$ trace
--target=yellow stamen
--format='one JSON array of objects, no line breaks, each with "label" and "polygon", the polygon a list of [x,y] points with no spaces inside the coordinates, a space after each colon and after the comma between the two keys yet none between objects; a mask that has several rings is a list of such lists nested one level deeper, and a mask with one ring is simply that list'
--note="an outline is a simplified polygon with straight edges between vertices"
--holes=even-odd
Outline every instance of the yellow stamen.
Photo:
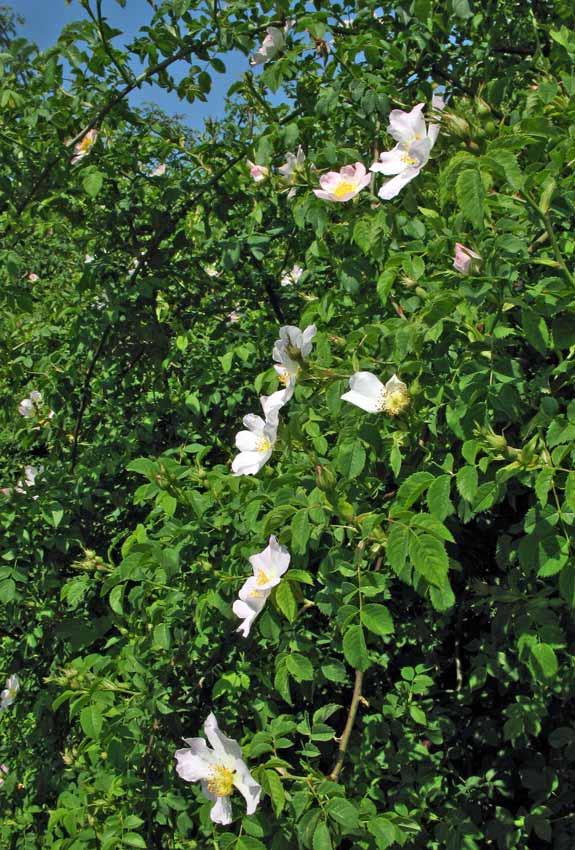
[{"label": "yellow stamen", "polygon": [[211,770],[210,776],[207,782],[208,791],[218,797],[224,797],[231,796],[233,792],[233,781],[235,771],[222,765],[215,765]]},{"label": "yellow stamen", "polygon": [[409,394],[406,389],[400,388],[390,392],[386,392],[381,400],[381,409],[385,412],[392,416],[396,416],[409,406],[410,400]]},{"label": "yellow stamen", "polygon": [[333,195],[340,198],[351,192],[355,191],[357,187],[356,184],[349,181],[342,181],[333,190]]},{"label": "yellow stamen", "polygon": [[260,569],[257,574],[256,579],[256,583],[258,586],[262,586],[266,584],[270,581],[270,577],[268,575],[264,570]]},{"label": "yellow stamen", "polygon": [[401,158],[404,163],[411,166],[416,165],[418,164],[418,160],[407,153],[404,153]]},{"label": "yellow stamen", "polygon": [[256,444],[256,451],[260,452],[264,452],[272,450],[272,445],[269,439],[262,436],[257,439]]}]

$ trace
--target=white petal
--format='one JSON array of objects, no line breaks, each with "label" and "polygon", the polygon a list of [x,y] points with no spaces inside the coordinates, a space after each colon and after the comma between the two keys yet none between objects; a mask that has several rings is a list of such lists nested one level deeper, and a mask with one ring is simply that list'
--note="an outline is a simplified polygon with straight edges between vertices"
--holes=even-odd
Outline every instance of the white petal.
[{"label": "white petal", "polygon": [[373,172],[381,173],[385,175],[395,175],[405,170],[406,166],[405,157],[406,153],[404,147],[397,145],[393,150],[381,153],[379,161],[373,164],[369,169]]},{"label": "white petal", "polygon": [[208,748],[204,739],[200,738],[188,739],[189,747],[177,750],[175,754],[176,762],[176,771],[181,778],[188,782],[195,782],[205,779],[209,776],[213,760],[213,754]]},{"label": "white petal", "polygon": [[375,399],[379,397],[384,388],[382,383],[377,376],[370,372],[366,371],[360,371],[353,374],[349,380],[350,390],[352,390]]},{"label": "white petal", "polygon": [[422,115],[422,110],[425,104],[421,103],[415,106],[409,113],[398,109],[390,111],[388,132],[396,141],[400,142],[409,143],[416,138],[424,138],[426,134],[425,122]]},{"label": "white petal", "polygon": [[212,711],[208,716],[204,724],[204,732],[215,753],[229,755],[241,760],[242,756],[242,750],[238,743],[234,740],[226,736],[219,728],[216,718]]},{"label": "white petal", "polygon": [[275,536],[270,536],[268,546],[266,551],[269,551],[269,562],[274,572],[278,576],[282,576],[288,569],[291,558],[289,551],[283,546],[279,544]]},{"label": "white petal", "polygon": [[251,414],[247,414],[242,420],[245,427],[249,430],[257,433],[263,431],[265,424],[264,420],[259,415]]},{"label": "white petal", "polygon": [[403,382],[394,374],[385,384],[385,392],[389,393],[400,390],[407,390],[407,385]]},{"label": "white petal", "polygon": [[355,391],[351,390],[341,396],[341,399],[353,404],[366,411],[367,412],[374,413],[379,412],[379,405],[374,401],[368,397],[361,394]]},{"label": "white petal", "polygon": [[236,447],[242,452],[253,452],[257,451],[257,446],[259,437],[251,431],[241,431],[236,435],[235,442]]},{"label": "white petal", "polygon": [[304,358],[308,356],[311,352],[312,348],[312,341],[318,331],[315,325],[310,325],[303,331],[302,336],[302,354]]},{"label": "white petal", "polygon": [[379,197],[384,200],[389,200],[397,196],[404,187],[420,173],[420,167],[415,167],[413,168],[408,168],[400,174],[383,184],[378,193]]},{"label": "white petal", "polygon": [[248,815],[254,814],[260,801],[261,787],[253,778],[246,764],[242,761],[238,760],[235,765],[236,771],[234,778],[234,786],[240,791],[246,802],[246,811]]},{"label": "white petal", "polygon": [[213,822],[222,825],[229,825],[232,821],[232,806],[230,797],[217,797],[215,803],[210,812],[210,817]]},{"label": "white petal", "polygon": [[232,463],[232,470],[235,475],[253,475],[257,474],[269,459],[272,453],[271,451],[261,452],[255,452],[249,451],[247,452],[242,452],[235,457]]},{"label": "white petal", "polygon": [[274,411],[278,411],[292,398],[294,391],[294,385],[290,383],[286,388],[277,391],[268,396],[262,396],[260,400],[266,419],[269,421],[273,420],[275,415]]}]

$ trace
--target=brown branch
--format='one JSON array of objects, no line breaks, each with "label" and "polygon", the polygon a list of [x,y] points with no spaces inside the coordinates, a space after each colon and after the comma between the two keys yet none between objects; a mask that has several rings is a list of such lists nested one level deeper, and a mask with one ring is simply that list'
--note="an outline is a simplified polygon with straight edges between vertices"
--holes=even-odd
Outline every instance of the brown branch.
[{"label": "brown branch", "polygon": [[359,703],[362,697],[363,672],[359,670],[355,670],[355,681],[353,693],[344,729],[340,738],[338,752],[335,764],[328,777],[330,779],[336,782],[342,769],[350,738],[356,716]]}]

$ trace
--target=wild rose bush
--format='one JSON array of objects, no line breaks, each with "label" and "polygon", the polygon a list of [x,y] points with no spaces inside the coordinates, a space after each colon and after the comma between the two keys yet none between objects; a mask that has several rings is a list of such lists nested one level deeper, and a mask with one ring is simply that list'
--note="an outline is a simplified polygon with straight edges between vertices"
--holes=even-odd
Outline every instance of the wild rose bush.
[{"label": "wild rose bush", "polygon": [[[14,32],[9,12],[2,12],[2,267],[0,666],[0,847],[111,850],[118,848],[323,850],[572,848],[575,835],[572,806],[575,754],[573,641],[575,474],[573,209],[575,13],[563,0],[407,2],[217,4],[171,0],[151,4],[139,36],[122,49],[100,3],[84,2],[88,17],[68,29],[44,56]],[[152,80],[188,101],[205,100],[230,51],[245,58],[245,71],[231,86],[226,118],[195,132],[157,110],[130,107],[128,94]]]}]

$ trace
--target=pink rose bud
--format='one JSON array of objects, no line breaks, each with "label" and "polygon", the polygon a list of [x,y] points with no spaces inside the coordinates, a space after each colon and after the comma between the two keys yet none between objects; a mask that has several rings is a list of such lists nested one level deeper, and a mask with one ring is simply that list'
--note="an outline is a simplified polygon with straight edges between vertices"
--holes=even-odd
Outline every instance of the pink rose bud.
[{"label": "pink rose bud", "polygon": [[455,248],[455,253],[453,262],[453,266],[461,275],[469,275],[479,270],[482,258],[478,253],[460,243],[456,243]]}]

